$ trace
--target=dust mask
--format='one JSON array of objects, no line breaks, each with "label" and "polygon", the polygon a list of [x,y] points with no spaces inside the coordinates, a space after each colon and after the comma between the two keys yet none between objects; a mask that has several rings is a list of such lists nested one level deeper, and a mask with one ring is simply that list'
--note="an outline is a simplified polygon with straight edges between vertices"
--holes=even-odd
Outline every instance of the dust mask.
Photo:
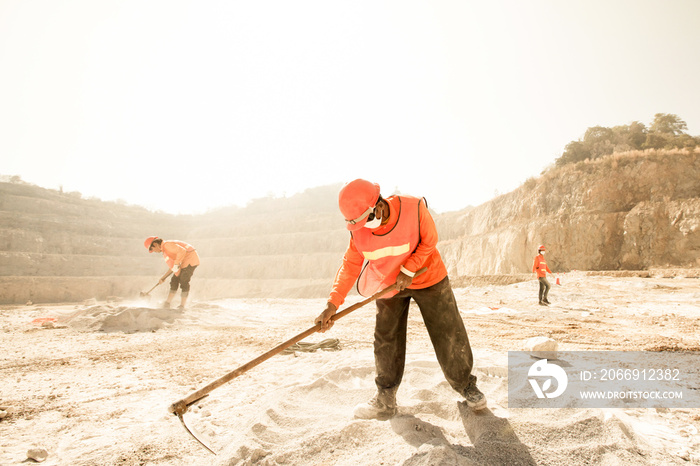
[{"label": "dust mask", "polygon": [[370,229],[374,229],[378,228],[381,224],[381,218],[377,217],[374,218],[374,219],[365,223],[364,227]]}]

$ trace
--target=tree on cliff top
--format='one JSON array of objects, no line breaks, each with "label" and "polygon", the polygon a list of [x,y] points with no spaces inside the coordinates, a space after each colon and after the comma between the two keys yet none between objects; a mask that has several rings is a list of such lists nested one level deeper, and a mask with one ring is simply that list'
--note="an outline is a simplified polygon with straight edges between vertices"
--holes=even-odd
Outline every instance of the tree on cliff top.
[{"label": "tree on cliff top", "polygon": [[617,126],[610,128],[599,126],[589,127],[581,140],[569,142],[566,147],[561,157],[556,159],[556,167],[589,159],[595,159],[609,155],[615,152],[621,152],[633,150],[654,149],[693,148],[700,146],[700,137],[694,137],[687,134],[687,123],[676,115],[672,114],[657,113],[649,129],[642,123],[635,121],[628,125]]},{"label": "tree on cliff top", "polygon": [[687,124],[676,115],[659,113],[655,115],[655,119],[650,128],[650,132],[655,132],[675,136],[679,136],[683,134],[687,131]]}]

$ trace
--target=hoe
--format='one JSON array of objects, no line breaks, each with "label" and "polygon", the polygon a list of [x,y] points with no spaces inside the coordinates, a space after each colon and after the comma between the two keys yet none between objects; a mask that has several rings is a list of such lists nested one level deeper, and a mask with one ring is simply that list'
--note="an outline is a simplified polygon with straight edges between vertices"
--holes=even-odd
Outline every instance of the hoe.
[{"label": "hoe", "polygon": [[[274,348],[234,370],[228,373],[171,405],[168,410],[177,416],[188,433],[211,453],[216,454],[216,452],[205,443],[196,435],[196,431],[190,428],[184,419],[184,416],[190,406],[207,396],[211,392],[217,388],[239,376],[305,338],[320,330],[320,322],[314,326],[305,331],[278,345]],[[395,290],[396,284],[395,283],[365,299],[338,312],[330,318],[334,322],[338,320],[353,311],[379,298],[384,294]],[[428,269],[424,268],[416,272],[414,278]]]}]

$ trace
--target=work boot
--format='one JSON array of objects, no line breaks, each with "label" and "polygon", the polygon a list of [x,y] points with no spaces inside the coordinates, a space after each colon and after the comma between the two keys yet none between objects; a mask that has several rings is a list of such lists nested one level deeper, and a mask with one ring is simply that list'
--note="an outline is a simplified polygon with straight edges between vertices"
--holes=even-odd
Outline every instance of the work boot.
[{"label": "work boot", "polygon": [[354,410],[354,417],[360,419],[371,419],[386,420],[396,415],[397,410],[395,394],[397,389],[379,389],[373,398],[368,402],[357,405]]},{"label": "work boot", "polygon": [[178,305],[178,309],[182,310],[186,307],[185,306],[188,296],[188,292],[183,292],[185,293],[181,293],[181,302],[179,306]]},{"label": "work boot", "polygon": [[543,306],[547,306],[547,304],[543,301],[539,301],[539,305]]},{"label": "work boot", "polygon": [[162,304],[162,308],[165,309],[170,309],[172,300],[174,299],[176,292],[171,290],[168,295],[165,302]]},{"label": "work boot", "polygon": [[463,394],[466,400],[467,406],[475,410],[480,410],[486,408],[487,404],[487,401],[484,394],[477,388],[476,383],[477,378],[472,375],[469,383]]},{"label": "work boot", "polygon": [[550,305],[551,304],[546,297],[545,299],[544,297],[543,301],[546,305]]}]

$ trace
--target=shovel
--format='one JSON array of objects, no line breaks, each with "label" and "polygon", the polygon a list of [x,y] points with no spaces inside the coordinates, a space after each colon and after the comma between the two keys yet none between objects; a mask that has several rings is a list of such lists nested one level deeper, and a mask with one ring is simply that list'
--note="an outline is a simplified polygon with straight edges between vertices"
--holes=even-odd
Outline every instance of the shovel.
[{"label": "shovel", "polygon": [[[141,297],[149,296],[152,291],[162,283],[162,281],[159,281],[157,284],[152,287],[149,291],[145,292],[141,291],[140,294]],[[164,281],[172,272],[173,271],[170,271],[164,275],[164,276],[160,279]]]},{"label": "shovel", "polygon": [[[189,434],[203,446],[212,453],[217,454],[196,435],[194,430],[187,426],[183,416],[190,406],[205,397],[212,391],[239,376],[289,347],[320,330],[322,324],[318,323],[316,325],[282,343],[265,353],[210,383],[204,387],[192,393],[186,397],[172,404],[167,410],[177,416]],[[334,322],[347,315],[351,312],[377,299],[383,295],[396,289],[396,282],[388,287],[361,301],[337,313],[330,318]],[[422,268],[415,273],[414,278],[425,272],[428,268]]]}]

